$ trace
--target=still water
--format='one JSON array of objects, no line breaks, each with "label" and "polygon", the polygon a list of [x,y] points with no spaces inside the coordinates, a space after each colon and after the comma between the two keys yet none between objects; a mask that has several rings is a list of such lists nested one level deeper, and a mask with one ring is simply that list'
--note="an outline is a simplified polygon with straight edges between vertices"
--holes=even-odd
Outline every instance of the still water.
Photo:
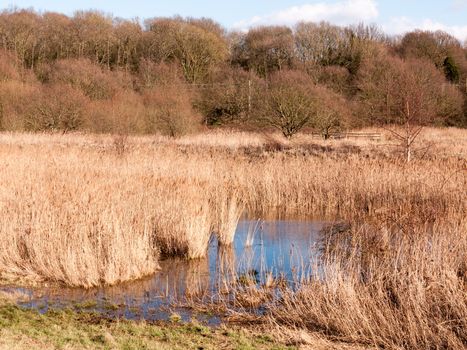
[{"label": "still water", "polygon": [[[87,290],[76,288],[51,287],[34,290],[11,287],[2,289],[9,292],[20,293],[25,297],[18,303],[23,307],[37,309],[40,313],[52,309],[70,308],[95,312],[105,317],[154,320],[166,320],[174,310],[184,319],[188,320],[194,316],[192,310],[175,306],[182,304],[187,297],[209,297],[228,289],[229,284],[247,276],[254,279],[256,284],[261,285],[267,276],[285,280],[292,286],[297,283],[300,276],[309,272],[318,253],[318,243],[321,230],[326,223],[319,221],[265,221],[243,220],[238,224],[234,244],[230,247],[219,247],[214,235],[210,243],[207,258],[191,261],[179,259],[168,259],[160,262],[161,270],[151,277],[111,287],[103,287]],[[218,315],[195,315],[199,320],[214,324],[221,322]]]}]

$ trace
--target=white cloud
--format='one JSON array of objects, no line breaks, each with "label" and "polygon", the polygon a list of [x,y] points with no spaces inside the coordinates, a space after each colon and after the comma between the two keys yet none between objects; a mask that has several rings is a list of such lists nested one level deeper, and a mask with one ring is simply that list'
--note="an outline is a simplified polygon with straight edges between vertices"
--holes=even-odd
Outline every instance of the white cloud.
[{"label": "white cloud", "polygon": [[310,21],[315,22],[326,21],[340,25],[346,25],[355,23],[372,21],[378,17],[378,12],[376,0],[346,0],[333,3],[321,2],[292,7],[273,13],[262,16],[256,16],[250,19],[241,21],[234,24],[234,28],[244,30],[251,27],[262,25],[287,25],[291,26],[301,21]]},{"label": "white cloud", "polygon": [[[336,0],[336,2],[330,3],[324,0],[320,0],[320,2],[312,3],[291,7],[277,12],[255,17],[235,23],[233,27],[238,30],[246,30],[249,28],[262,25],[285,25],[292,26],[301,21],[319,22],[325,21],[338,25],[344,25],[355,24],[360,22],[369,23],[379,23],[384,31],[389,34],[402,34],[416,29],[433,31],[438,30],[442,30],[447,32],[457,38],[462,42],[467,39],[467,25],[448,25],[429,19],[418,21],[413,20],[408,17],[394,17],[383,23],[379,17],[378,6],[378,0]],[[467,5],[467,0],[452,0],[452,6],[459,8]]]},{"label": "white cloud", "polygon": [[396,18],[392,18],[389,24],[386,24],[382,26],[385,31],[390,34],[402,34],[416,29],[433,31],[440,30],[444,31],[452,35],[458,39],[462,42],[467,39],[467,25],[446,25],[442,23],[434,21],[430,19],[426,19],[422,21],[414,21],[406,17],[398,17]]}]

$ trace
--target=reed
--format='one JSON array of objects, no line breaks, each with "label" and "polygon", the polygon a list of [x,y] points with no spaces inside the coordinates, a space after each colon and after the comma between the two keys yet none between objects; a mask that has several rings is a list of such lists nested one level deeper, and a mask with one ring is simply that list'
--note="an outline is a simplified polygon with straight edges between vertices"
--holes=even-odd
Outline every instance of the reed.
[{"label": "reed", "polygon": [[369,225],[357,226],[347,233],[340,233],[341,237],[326,243],[326,250],[318,273],[309,276],[309,280],[297,290],[282,291],[283,298],[270,306],[270,321],[287,329],[302,329],[311,332],[318,332],[330,339],[379,348],[402,349],[426,349],[431,348],[464,349],[467,342],[465,331],[467,325],[466,270],[467,252],[466,220],[459,223],[444,223],[435,225],[431,231],[419,226],[411,237],[399,229],[375,228]]},{"label": "reed", "polygon": [[58,155],[36,153],[36,157],[12,151],[2,155],[2,180],[0,214],[2,218],[0,225],[0,270],[2,274],[34,277],[63,282],[69,285],[88,287],[99,284],[114,284],[156,272],[158,265],[153,233],[154,227],[150,219],[155,200],[149,192],[125,190],[125,183],[131,179],[144,185],[144,179],[130,176],[129,172],[120,172],[107,164],[95,162],[93,169],[80,158],[82,154],[73,151]]},{"label": "reed", "polygon": [[251,221],[249,222],[247,230],[247,234],[244,245],[246,249],[247,248],[252,247],[254,243],[255,237],[258,233],[261,228],[263,223],[261,219],[257,219],[259,220]]},{"label": "reed", "polygon": [[[0,273],[3,278],[24,277],[62,282],[69,285],[87,287],[135,279],[157,271],[159,254],[196,258],[205,256],[212,231],[217,233],[222,244],[231,244],[239,217],[244,210],[257,217],[312,216],[345,217],[349,219],[370,218],[392,222],[408,217],[416,218],[421,224],[438,222],[442,218],[449,218],[455,223],[467,209],[467,204],[461,189],[467,187],[464,147],[461,142],[449,153],[430,152],[408,164],[395,156],[387,140],[379,141],[344,140],[325,143],[300,134],[294,141],[279,140],[277,136],[229,132],[220,132],[177,139],[158,136],[125,137],[117,142],[113,136],[73,134],[0,134]],[[446,130],[446,136],[459,140],[467,139],[463,130]],[[438,140],[443,131],[430,131]],[[432,142],[428,132],[424,142]],[[441,139],[438,144],[448,144]]]},{"label": "reed", "polygon": [[211,209],[209,201],[209,193],[199,191],[199,185],[193,184],[170,183],[168,180],[157,193],[159,204],[154,208],[155,236],[156,243],[164,256],[170,256],[177,255],[192,259],[204,257],[206,254],[213,226],[212,220]]},{"label": "reed", "polygon": [[215,223],[215,231],[217,234],[219,243],[222,245],[230,245],[233,243],[236,229],[241,216],[244,210],[244,205],[241,192],[233,186],[227,186],[217,187],[213,190],[214,195],[212,199]]}]

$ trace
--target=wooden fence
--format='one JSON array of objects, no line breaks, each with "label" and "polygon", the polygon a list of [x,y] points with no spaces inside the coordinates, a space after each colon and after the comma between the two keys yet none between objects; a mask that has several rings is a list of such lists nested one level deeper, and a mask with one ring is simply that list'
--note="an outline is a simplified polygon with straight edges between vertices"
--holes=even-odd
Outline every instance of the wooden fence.
[{"label": "wooden fence", "polygon": [[[361,132],[333,132],[328,135],[330,140],[331,139],[349,139],[354,138],[359,139],[380,140],[381,138],[381,134],[379,133]],[[324,134],[316,132],[313,132],[312,135],[313,138],[324,138]]]}]

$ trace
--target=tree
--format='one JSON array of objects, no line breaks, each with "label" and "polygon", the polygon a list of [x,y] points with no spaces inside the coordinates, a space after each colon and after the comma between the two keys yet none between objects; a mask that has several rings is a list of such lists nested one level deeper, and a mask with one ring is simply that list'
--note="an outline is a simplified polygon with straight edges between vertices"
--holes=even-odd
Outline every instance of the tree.
[{"label": "tree", "polygon": [[224,40],[226,33],[225,29],[218,23],[213,20],[209,18],[204,17],[200,18],[194,18],[188,17],[185,21],[190,24],[198,27],[202,29],[207,32],[211,33],[217,36],[219,39]]},{"label": "tree", "polygon": [[360,114],[364,120],[369,124],[378,123],[380,124],[391,119],[395,113],[393,105],[394,101],[394,95],[398,87],[397,77],[401,74],[401,68],[403,61],[395,57],[390,56],[385,48],[381,47],[373,57],[368,56],[364,58],[361,69],[358,72],[356,78],[357,98],[360,108]]},{"label": "tree", "polygon": [[371,25],[367,26],[362,24],[345,28],[337,26],[324,22],[318,23],[302,22],[297,25],[295,31],[295,43],[297,55],[302,64],[306,66],[311,64],[323,66],[338,66],[345,67],[352,76],[358,71],[361,61],[364,56],[372,55],[375,46],[381,45],[387,39],[378,27]]},{"label": "tree", "polygon": [[458,83],[459,82],[460,74],[458,66],[455,64],[454,60],[451,56],[447,56],[443,62],[443,66],[446,78],[450,81],[454,83]]},{"label": "tree", "polygon": [[187,21],[180,18],[172,19],[155,19],[147,21],[146,25],[150,33],[147,39],[151,42],[149,55],[157,61],[175,61],[180,64],[185,77],[186,81],[193,84],[201,82],[206,79],[213,67],[226,59],[227,55],[227,45],[224,39],[217,34],[213,32],[206,30],[200,23],[192,24]]},{"label": "tree", "polygon": [[346,68],[339,66],[333,65],[329,65],[331,66],[318,67],[316,74],[316,81],[320,84],[324,85],[335,92],[342,95],[350,96],[354,93],[354,89],[352,81],[352,76]]},{"label": "tree", "polygon": [[412,160],[413,146],[423,127],[446,117],[442,109],[447,107],[443,102],[447,102],[447,90],[442,87],[447,83],[442,74],[432,63],[426,60],[411,60],[405,61],[386,55],[383,50],[377,57],[365,62],[357,78],[357,83],[359,90],[358,96],[362,109],[373,123],[377,123],[391,132],[401,143],[407,161]]},{"label": "tree", "polygon": [[402,39],[399,49],[403,58],[417,58],[429,60],[438,68],[442,67],[444,61],[446,56],[445,47],[442,47],[433,32],[417,30],[406,34]]},{"label": "tree", "polygon": [[236,46],[233,50],[234,55],[233,62],[248,70],[252,70],[261,77],[267,77],[273,72],[291,68],[293,63],[294,55],[294,42],[292,30],[284,26],[266,26],[252,29],[245,35],[236,41]]},{"label": "tree", "polygon": [[439,69],[443,72],[448,80],[454,83],[459,83],[461,79],[467,75],[467,62],[466,57],[460,42],[454,37],[445,32],[441,31],[429,32],[431,31],[415,31],[405,35],[402,40],[399,46],[399,51],[403,57],[407,59],[414,58],[425,59],[430,61]]},{"label": "tree", "polygon": [[326,65],[337,64],[343,53],[344,49],[347,45],[347,36],[343,28],[324,22],[318,24],[310,22],[300,22],[295,29],[295,44],[298,56],[299,59],[303,62],[310,62],[317,63],[321,65]]},{"label": "tree", "polygon": [[111,59],[113,48],[115,41],[113,23],[113,18],[97,11],[77,11],[73,18],[72,28],[73,32],[75,57],[82,58],[87,58],[92,61],[104,65],[110,70]]},{"label": "tree", "polygon": [[437,101],[437,105],[438,119],[434,121],[437,125],[458,126],[465,126],[467,121],[463,109],[464,99],[463,95],[457,86],[453,84],[448,82],[444,82],[439,96]]},{"label": "tree", "polygon": [[59,59],[71,58],[72,54],[72,47],[74,38],[72,36],[72,25],[73,23],[71,19],[65,15],[51,12],[47,12],[42,15],[42,26],[40,32],[40,39],[44,54],[43,53],[44,62],[52,62]]},{"label": "tree", "polygon": [[11,11],[2,11],[0,15],[0,36],[3,43],[3,48],[11,50],[15,53],[16,58],[24,67],[33,68],[39,52],[38,45],[38,36],[40,25],[40,18],[37,14],[30,10],[17,10],[15,9]]},{"label": "tree", "polygon": [[183,75],[180,71],[180,67],[174,63],[157,63],[152,61],[148,59],[142,59],[139,64],[139,68],[137,78],[137,90],[150,89],[159,86],[165,86],[170,85],[175,83],[180,85],[184,84],[183,79]]},{"label": "tree", "polygon": [[135,20],[131,21],[127,20],[118,19],[114,21],[114,28],[115,46],[113,54],[112,61],[117,67],[122,68],[126,71],[135,71],[137,70],[141,55],[141,46],[143,38],[143,33],[140,24]]},{"label": "tree", "polygon": [[314,114],[316,102],[312,91],[314,87],[313,83],[308,77],[297,71],[283,71],[277,73],[272,76],[269,82],[269,87],[265,97],[263,110],[260,117],[260,121],[281,131],[286,138],[290,138],[310,122]]},{"label": "tree", "polygon": [[15,64],[15,60],[13,55],[9,51],[0,50],[0,82],[3,82],[11,80],[21,80],[21,75],[18,68]]},{"label": "tree", "polygon": [[313,94],[316,101],[315,106],[313,119],[311,121],[311,125],[318,130],[319,130],[325,139],[329,139],[332,132],[339,131],[345,124],[349,115],[348,101],[342,96],[330,90],[323,86],[316,86],[313,90]]},{"label": "tree", "polygon": [[210,84],[201,87],[195,103],[197,109],[204,115],[206,125],[219,125],[229,123],[239,124],[248,122],[251,116],[258,108],[260,89],[264,87],[264,81],[252,73],[249,73],[239,68],[224,67],[217,70],[214,74]]}]

